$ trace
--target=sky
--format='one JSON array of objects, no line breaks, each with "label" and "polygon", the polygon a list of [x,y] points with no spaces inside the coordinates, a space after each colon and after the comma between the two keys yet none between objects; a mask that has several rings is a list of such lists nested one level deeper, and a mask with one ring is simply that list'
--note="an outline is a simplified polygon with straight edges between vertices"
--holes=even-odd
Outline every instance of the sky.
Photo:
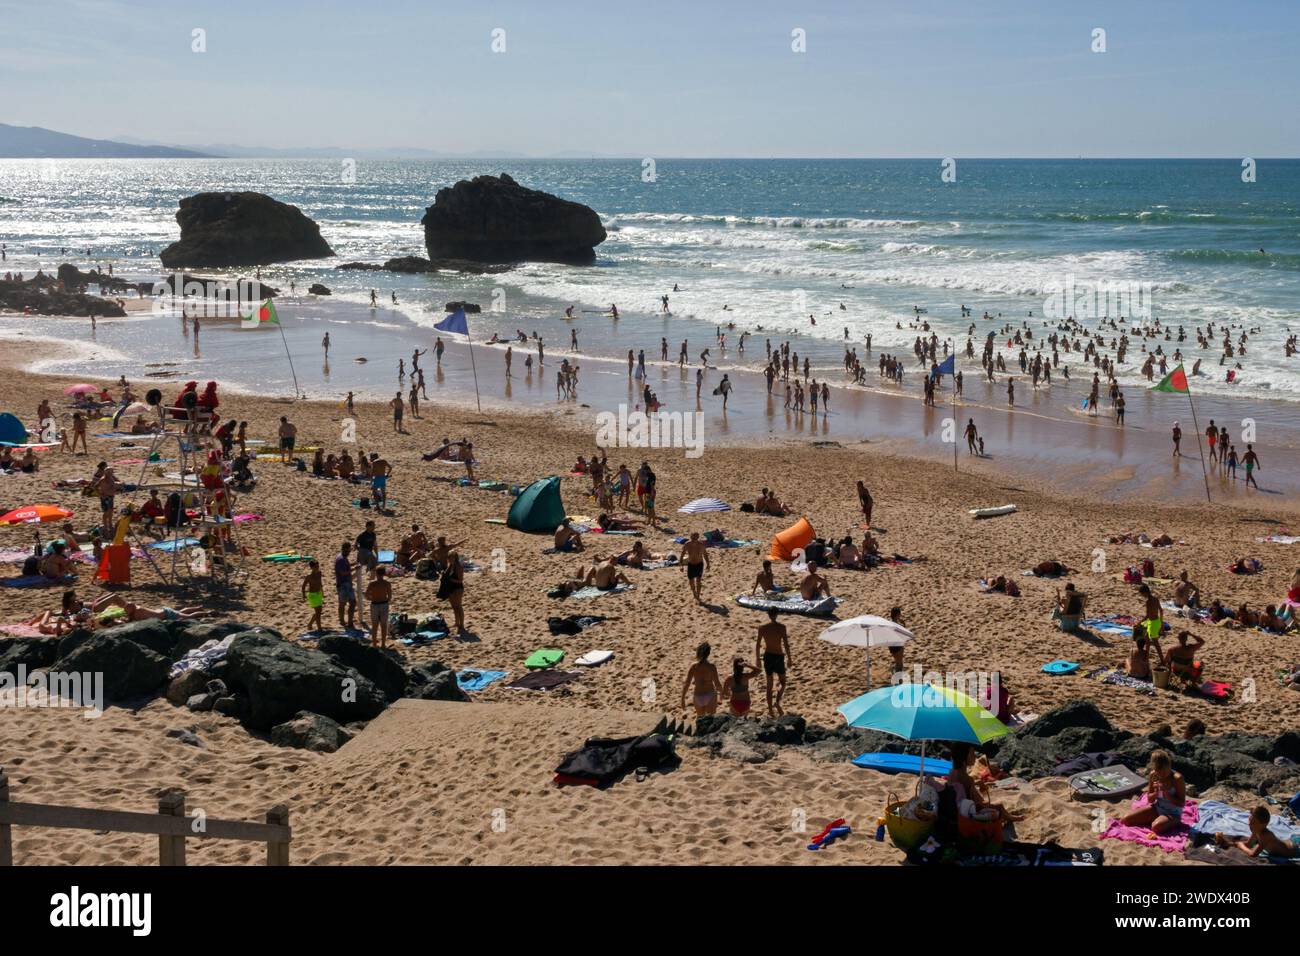
[{"label": "sky", "polygon": [[[0,121],[101,138],[127,136],[160,143],[292,147],[423,148],[457,155],[490,149],[542,156],[569,152],[638,157],[1141,157],[1299,157],[1300,3],[1295,0],[1067,2],[1060,0],[886,0],[773,2],[769,0],[533,0],[529,2],[411,0],[219,0],[0,0]],[[1105,52],[1094,52],[1094,30],[1104,30]],[[196,52],[195,30],[204,31],[206,50]],[[793,50],[795,30],[803,31],[804,52]]]}]

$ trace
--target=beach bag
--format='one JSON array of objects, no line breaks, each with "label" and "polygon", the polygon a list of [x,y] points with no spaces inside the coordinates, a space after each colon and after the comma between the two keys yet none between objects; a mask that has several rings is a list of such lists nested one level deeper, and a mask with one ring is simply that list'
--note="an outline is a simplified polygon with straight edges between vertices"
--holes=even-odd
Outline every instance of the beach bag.
[{"label": "beach bag", "polygon": [[[884,816],[886,828],[895,846],[908,853],[927,840],[934,830],[937,814],[931,812],[927,813],[914,807],[908,811],[910,800],[900,800],[891,792],[888,797]],[[911,813],[912,817],[903,816],[904,811]]]},{"label": "beach bag", "polygon": [[1004,840],[1004,828],[997,811],[987,808],[979,814],[992,814],[991,820],[959,814],[958,819],[958,830],[959,844],[965,848],[980,853],[993,853],[1001,850]]},{"label": "beach bag", "polygon": [[390,629],[396,636],[403,636],[415,633],[417,626],[415,622],[410,619],[409,615],[403,613],[390,615]]},{"label": "beach bag", "polygon": [[436,565],[433,559],[424,558],[417,561],[415,567],[415,576],[417,580],[432,580],[438,576]]}]

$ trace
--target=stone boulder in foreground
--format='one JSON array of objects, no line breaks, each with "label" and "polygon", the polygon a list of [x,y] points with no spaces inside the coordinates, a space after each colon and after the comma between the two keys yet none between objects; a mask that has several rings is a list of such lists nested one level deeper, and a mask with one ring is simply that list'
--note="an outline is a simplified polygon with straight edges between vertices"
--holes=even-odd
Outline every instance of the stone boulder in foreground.
[{"label": "stone boulder in foreground", "polygon": [[605,240],[607,234],[596,212],[587,206],[518,185],[509,175],[479,176],[440,190],[421,221],[430,260],[456,258],[488,263],[539,261],[584,264],[595,261],[594,247]]},{"label": "stone boulder in foreground", "polygon": [[181,199],[176,219],[181,228],[181,239],[164,249],[160,255],[161,263],[168,268],[187,266],[217,267],[250,266],[334,256],[333,251],[321,236],[318,225],[296,207],[256,192],[207,192]]}]

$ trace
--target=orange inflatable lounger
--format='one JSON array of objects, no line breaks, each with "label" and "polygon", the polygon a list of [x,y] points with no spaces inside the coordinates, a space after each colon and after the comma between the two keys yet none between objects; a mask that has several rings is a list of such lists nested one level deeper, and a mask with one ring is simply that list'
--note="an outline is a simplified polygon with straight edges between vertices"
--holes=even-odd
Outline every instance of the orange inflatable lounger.
[{"label": "orange inflatable lounger", "polygon": [[793,558],[797,549],[801,549],[814,539],[815,533],[813,528],[806,518],[801,518],[789,528],[775,535],[771,545],[769,559],[789,561]]}]

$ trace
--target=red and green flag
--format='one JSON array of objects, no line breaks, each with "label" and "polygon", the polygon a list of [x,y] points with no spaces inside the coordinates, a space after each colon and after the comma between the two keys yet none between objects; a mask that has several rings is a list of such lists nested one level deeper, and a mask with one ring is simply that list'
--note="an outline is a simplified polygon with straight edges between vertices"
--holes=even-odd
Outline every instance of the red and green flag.
[{"label": "red and green flag", "polygon": [[253,313],[247,317],[247,321],[251,321],[255,320],[260,324],[270,324],[279,325],[280,321],[272,299],[268,299]]},{"label": "red and green flag", "polygon": [[1153,387],[1152,391],[1175,393],[1189,393],[1189,385],[1184,368],[1181,364],[1162,379],[1162,381]]}]

